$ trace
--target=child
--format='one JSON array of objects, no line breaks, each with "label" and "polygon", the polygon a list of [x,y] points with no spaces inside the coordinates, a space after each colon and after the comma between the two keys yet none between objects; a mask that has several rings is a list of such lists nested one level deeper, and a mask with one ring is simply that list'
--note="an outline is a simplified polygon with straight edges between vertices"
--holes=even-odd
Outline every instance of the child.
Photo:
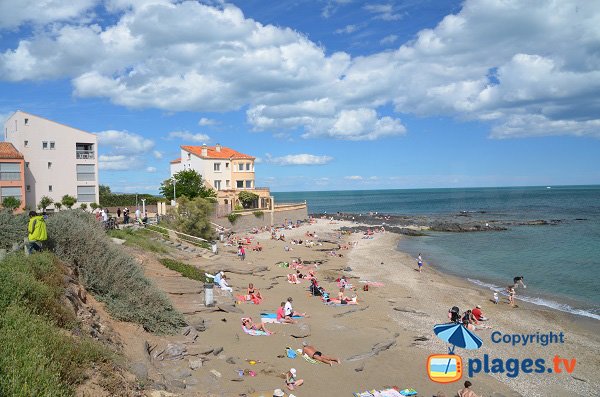
[{"label": "child", "polygon": [[498,304],[499,300],[499,297],[498,292],[494,292],[493,294],[493,298],[494,304]]},{"label": "child", "polygon": [[421,253],[420,252],[417,259],[418,265],[418,271],[421,272],[422,272],[422,268],[423,264]]}]

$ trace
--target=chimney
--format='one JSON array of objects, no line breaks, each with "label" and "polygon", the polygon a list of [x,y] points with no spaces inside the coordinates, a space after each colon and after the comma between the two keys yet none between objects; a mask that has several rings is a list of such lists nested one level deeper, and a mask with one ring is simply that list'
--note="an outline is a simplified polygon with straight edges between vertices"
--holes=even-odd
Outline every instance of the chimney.
[{"label": "chimney", "polygon": [[201,150],[201,154],[203,157],[207,157],[207,150],[208,152],[207,145],[205,144],[203,144]]},{"label": "chimney", "polygon": [[221,152],[221,146],[218,142],[215,147],[216,152]]}]

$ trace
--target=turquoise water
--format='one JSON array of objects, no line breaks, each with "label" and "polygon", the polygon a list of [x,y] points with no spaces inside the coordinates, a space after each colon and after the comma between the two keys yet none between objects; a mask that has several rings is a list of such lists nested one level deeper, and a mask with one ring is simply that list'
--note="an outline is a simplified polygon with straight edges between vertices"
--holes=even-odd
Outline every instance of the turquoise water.
[{"label": "turquoise water", "polygon": [[441,216],[466,211],[475,219],[488,220],[562,220],[557,226],[515,226],[504,232],[453,233],[433,233],[429,236],[403,239],[399,246],[400,250],[416,255],[421,252],[426,263],[431,263],[440,270],[466,278],[475,283],[494,290],[504,289],[516,275],[524,275],[527,289],[517,289],[519,299],[594,318],[600,319],[600,200],[600,186],[567,186],[547,188],[542,187],[392,190],[274,193],[277,202],[307,201],[311,213],[352,212],[356,213],[375,212],[394,214]]}]

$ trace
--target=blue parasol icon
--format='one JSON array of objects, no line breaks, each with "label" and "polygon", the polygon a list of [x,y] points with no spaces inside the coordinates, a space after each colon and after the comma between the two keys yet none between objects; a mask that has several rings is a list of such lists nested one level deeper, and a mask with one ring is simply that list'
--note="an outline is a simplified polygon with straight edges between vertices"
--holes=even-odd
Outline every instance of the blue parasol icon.
[{"label": "blue parasol icon", "polygon": [[466,349],[477,349],[481,347],[483,343],[481,339],[476,335],[474,334],[461,324],[454,323],[438,324],[434,326],[434,333],[441,339],[453,345],[451,349],[451,355],[454,350],[454,347],[458,347]]}]

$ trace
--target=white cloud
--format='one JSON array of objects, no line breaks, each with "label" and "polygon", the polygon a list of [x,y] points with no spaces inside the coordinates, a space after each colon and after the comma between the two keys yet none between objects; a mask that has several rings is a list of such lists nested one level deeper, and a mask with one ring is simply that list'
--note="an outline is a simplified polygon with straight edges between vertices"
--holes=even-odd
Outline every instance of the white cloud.
[{"label": "white cloud", "polygon": [[97,135],[99,139],[99,143],[100,147],[107,146],[111,153],[120,154],[146,155],[146,152],[150,150],[154,147],[154,143],[152,140],[145,138],[138,134],[132,133],[126,131],[108,130],[106,131],[98,132]]},{"label": "white cloud", "polygon": [[198,125],[201,126],[210,126],[218,124],[219,123],[215,120],[203,117],[199,120]]},{"label": "white cloud", "polygon": [[344,28],[336,29],[334,32],[334,33],[339,34],[350,34],[354,32],[358,29],[358,26],[353,24],[348,24],[350,25],[346,25]]},{"label": "white cloud", "polygon": [[18,4],[11,0],[0,0],[0,29],[13,29],[27,23],[34,24],[45,24],[57,21],[64,21],[76,18],[81,16],[98,2],[97,0],[19,0]]},{"label": "white cloud", "polygon": [[333,157],[324,155],[320,156],[308,154],[301,154],[289,155],[278,157],[272,157],[268,154],[266,155],[268,163],[271,163],[284,166],[289,165],[323,165],[328,163],[332,161]]},{"label": "white cloud", "polygon": [[[247,119],[253,129],[282,133],[292,131],[307,137],[327,136],[338,139],[371,139],[404,134],[405,128],[395,115],[379,116],[383,108],[392,105],[397,113],[422,116],[446,116],[489,123],[493,137],[505,137],[555,135],[598,136],[596,125],[600,119],[600,62],[596,51],[600,38],[600,3],[569,0],[558,2],[510,2],[499,0],[465,0],[459,13],[446,16],[436,27],[418,32],[414,39],[394,50],[354,58],[343,52],[331,53],[294,30],[259,23],[244,16],[241,10],[229,4],[216,7],[192,1],[172,3],[158,0],[111,0],[112,7],[121,11],[113,25],[101,27],[95,21],[52,25],[39,29],[0,54],[0,79],[14,81],[71,78],[75,95],[86,97],[105,97],[117,104],[135,108],[153,107],[169,111],[225,112],[247,107]],[[401,16],[392,2],[366,4],[365,10],[377,18],[393,21]],[[348,1],[328,1],[323,13],[329,15]]]},{"label": "white cloud", "polygon": [[354,181],[362,181],[364,178],[362,176],[354,175],[352,176],[345,176],[344,179]]},{"label": "white cloud", "polygon": [[150,173],[153,173],[157,171],[158,170],[154,167],[150,166],[146,168],[146,171]]},{"label": "white cloud", "polygon": [[386,21],[394,21],[398,20],[402,18],[402,14],[395,12],[393,4],[366,4],[363,8],[367,11],[375,15],[375,19],[380,19]]},{"label": "white cloud", "polygon": [[157,159],[162,159],[163,157],[163,153],[159,151],[155,150],[154,152],[153,150],[153,156]]},{"label": "white cloud", "polygon": [[380,40],[380,44],[385,45],[392,44],[396,42],[398,38],[398,36],[394,34],[391,34],[384,37],[384,38]]},{"label": "white cloud", "polygon": [[205,134],[197,133],[196,134],[186,131],[173,131],[168,134],[168,139],[176,139],[174,138],[181,139],[187,141],[197,142],[201,142],[203,143],[210,140],[209,136]]},{"label": "white cloud", "polygon": [[338,9],[341,6],[348,4],[352,2],[352,0],[327,0],[327,2],[325,6],[322,10],[321,15],[323,18],[328,18],[334,14]]},{"label": "white cloud", "polygon": [[123,155],[99,155],[99,170],[127,170],[131,169],[131,164],[129,156]]}]

